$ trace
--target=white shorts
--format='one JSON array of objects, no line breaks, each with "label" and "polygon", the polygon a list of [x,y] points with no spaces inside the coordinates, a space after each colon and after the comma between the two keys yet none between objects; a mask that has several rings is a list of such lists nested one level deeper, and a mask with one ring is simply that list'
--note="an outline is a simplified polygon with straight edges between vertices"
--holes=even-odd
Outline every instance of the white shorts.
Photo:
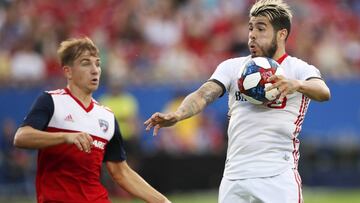
[{"label": "white shorts", "polygon": [[255,178],[236,180],[229,180],[223,177],[221,183],[219,191],[219,197],[218,202],[221,203],[303,203],[302,193],[301,186],[301,179],[299,174],[297,170],[290,168],[283,173],[279,175],[270,177],[262,178]]}]

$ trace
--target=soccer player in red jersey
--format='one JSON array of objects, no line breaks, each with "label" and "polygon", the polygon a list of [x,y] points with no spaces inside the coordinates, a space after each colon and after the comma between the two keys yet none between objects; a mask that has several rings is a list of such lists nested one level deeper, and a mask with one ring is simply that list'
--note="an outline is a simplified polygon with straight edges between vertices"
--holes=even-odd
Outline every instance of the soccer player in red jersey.
[{"label": "soccer player in red jersey", "polygon": [[100,177],[102,162],[106,163],[107,168],[114,181],[131,194],[147,202],[160,203],[170,203],[168,199],[153,188],[127,165],[126,156],[119,127],[113,113],[107,108],[99,104],[92,98],[92,94],[99,86],[101,71],[99,53],[98,49],[90,39],[86,38],[70,39],[62,42],[59,48],[58,53],[67,82],[67,88],[45,92],[39,96],[16,133],[14,141],[14,145],[21,148],[38,149],[38,166],[36,178],[36,185],[37,199],[38,203],[55,202],[80,203],[110,203],[108,193],[100,181]]}]

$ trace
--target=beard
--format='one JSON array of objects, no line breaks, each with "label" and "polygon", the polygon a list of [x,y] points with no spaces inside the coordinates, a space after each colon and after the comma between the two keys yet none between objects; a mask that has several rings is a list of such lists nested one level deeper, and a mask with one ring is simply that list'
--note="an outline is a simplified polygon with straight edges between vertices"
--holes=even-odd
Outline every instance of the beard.
[{"label": "beard", "polygon": [[278,49],[276,36],[274,36],[271,43],[269,48],[265,49],[266,48],[261,48],[262,51],[264,56],[269,58],[273,58],[277,49]]}]

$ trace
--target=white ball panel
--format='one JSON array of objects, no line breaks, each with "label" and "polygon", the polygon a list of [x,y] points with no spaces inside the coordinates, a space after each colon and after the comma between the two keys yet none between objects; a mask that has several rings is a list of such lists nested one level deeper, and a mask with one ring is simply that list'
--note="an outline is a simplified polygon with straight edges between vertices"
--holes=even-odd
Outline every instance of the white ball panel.
[{"label": "white ball panel", "polygon": [[259,105],[263,103],[263,102],[257,100],[244,94],[241,94],[246,100],[253,104]]},{"label": "white ball panel", "polygon": [[255,64],[265,69],[267,69],[271,68],[271,66],[267,59],[268,58],[260,57],[255,57],[254,59],[253,57],[253,62],[254,60]]},{"label": "white ball panel", "polygon": [[257,86],[257,85],[261,79],[261,76],[259,72],[255,73],[254,73],[246,76],[243,82],[244,89],[247,90],[256,86]]}]

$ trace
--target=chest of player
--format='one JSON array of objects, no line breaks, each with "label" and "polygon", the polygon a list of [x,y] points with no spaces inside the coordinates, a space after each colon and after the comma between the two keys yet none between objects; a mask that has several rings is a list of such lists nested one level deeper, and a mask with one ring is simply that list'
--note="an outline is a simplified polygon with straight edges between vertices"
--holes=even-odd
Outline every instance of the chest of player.
[{"label": "chest of player", "polygon": [[[229,88],[229,106],[231,111],[238,108],[241,109],[245,108],[250,109],[257,111],[268,111],[272,109],[278,109],[276,110],[284,109],[298,111],[299,105],[301,105],[302,98],[302,94],[298,92],[293,93],[286,96],[283,101],[277,101],[270,103],[266,105],[256,105],[252,104],[245,99],[241,94],[238,85],[238,81],[242,71],[241,67],[236,73],[232,79]],[[298,79],[296,76],[296,70],[294,67],[290,67],[288,63],[282,63],[282,70],[283,68],[282,75],[289,79]],[[243,62],[246,63],[247,59]]]},{"label": "chest of player", "polygon": [[48,127],[66,131],[86,132],[93,136],[96,136],[109,141],[112,137],[114,133],[114,117],[112,113],[104,108],[95,104],[93,108],[89,110],[84,109],[82,106],[77,103],[74,99],[67,95],[53,95],[54,111],[49,123]]}]

